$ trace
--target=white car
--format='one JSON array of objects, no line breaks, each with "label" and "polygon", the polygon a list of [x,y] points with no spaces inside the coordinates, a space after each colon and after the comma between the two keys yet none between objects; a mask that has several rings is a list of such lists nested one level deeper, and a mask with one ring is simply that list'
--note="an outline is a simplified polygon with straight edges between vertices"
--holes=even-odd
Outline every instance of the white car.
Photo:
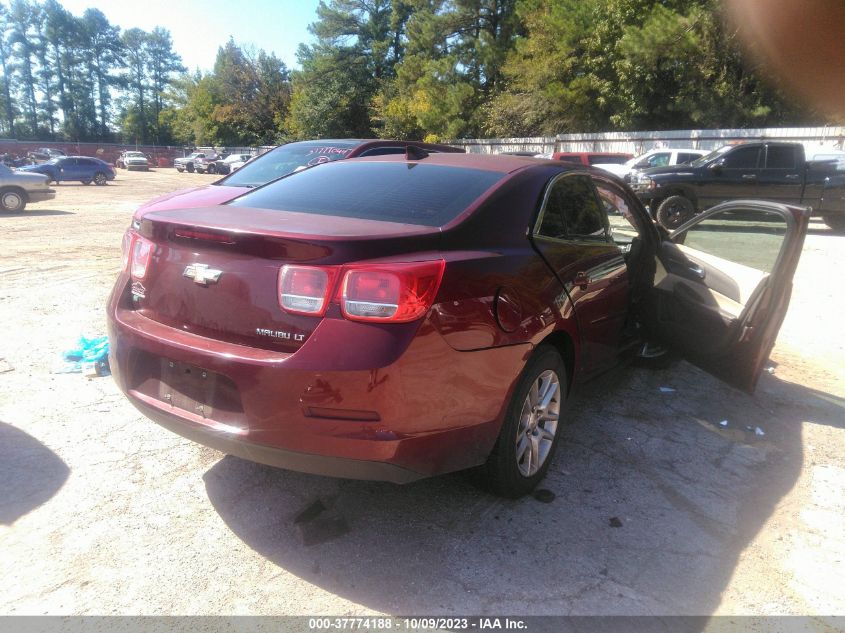
[{"label": "white car", "polygon": [[622,164],[595,164],[594,166],[610,172],[628,182],[631,181],[632,172],[657,167],[670,166],[687,163],[705,155],[710,152],[703,150],[683,148],[679,149],[662,148],[651,150]]}]

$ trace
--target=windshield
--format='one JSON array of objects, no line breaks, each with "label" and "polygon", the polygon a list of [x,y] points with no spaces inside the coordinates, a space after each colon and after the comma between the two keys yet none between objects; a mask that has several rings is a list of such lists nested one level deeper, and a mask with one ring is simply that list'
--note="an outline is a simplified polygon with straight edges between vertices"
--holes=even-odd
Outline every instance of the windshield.
[{"label": "windshield", "polygon": [[291,173],[299,168],[317,165],[345,158],[359,143],[355,141],[312,141],[287,144],[270,151],[243,166],[236,172],[218,183],[227,186],[256,187]]},{"label": "windshield", "polygon": [[689,163],[692,166],[698,167],[703,165],[709,162],[729,150],[735,146],[729,145],[725,145]]},{"label": "windshield", "polygon": [[58,158],[53,158],[43,163],[53,165],[58,164],[60,159]]},{"label": "windshield", "polygon": [[237,207],[248,207],[428,226],[442,226],[455,218],[496,182],[503,177],[503,173],[466,168],[398,162],[372,162],[342,161],[324,167],[306,170],[293,177],[281,179],[237,198],[228,204]]}]

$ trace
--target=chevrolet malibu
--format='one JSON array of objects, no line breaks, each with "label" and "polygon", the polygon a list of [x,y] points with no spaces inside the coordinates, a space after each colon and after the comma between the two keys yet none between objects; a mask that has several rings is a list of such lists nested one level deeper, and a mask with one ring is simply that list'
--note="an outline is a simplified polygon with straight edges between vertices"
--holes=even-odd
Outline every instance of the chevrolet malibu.
[{"label": "chevrolet malibu", "polygon": [[808,220],[808,210],[771,203],[737,201],[713,207],[670,234],[658,230],[634,195],[614,176],[588,167],[521,157],[435,154],[409,149],[406,155],[338,161],[272,182],[222,206],[152,211],[133,224],[124,237],[124,264],[108,304],[112,367],[116,381],[133,404],[148,417],[176,433],[242,458],[293,470],[339,477],[402,482],[475,467],[497,493],[515,497],[530,491],[547,472],[567,418],[567,397],[578,384],[632,355],[671,349],[737,388],[753,390],[786,310]]}]

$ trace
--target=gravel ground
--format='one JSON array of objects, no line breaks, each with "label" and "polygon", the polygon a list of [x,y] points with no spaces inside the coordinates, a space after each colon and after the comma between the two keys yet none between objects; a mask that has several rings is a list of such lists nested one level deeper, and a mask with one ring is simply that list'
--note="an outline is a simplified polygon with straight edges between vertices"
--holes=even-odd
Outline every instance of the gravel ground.
[{"label": "gravel ground", "polygon": [[[134,208],[155,195],[215,178],[162,170],[148,173],[124,173],[106,187],[60,185],[56,200],[31,206],[25,213],[0,216],[3,237],[0,257],[0,365],[0,541],[4,581],[0,586],[0,614],[661,614],[845,614],[845,356],[841,320],[845,305],[838,271],[845,270],[845,240],[814,220],[797,275],[792,305],[772,357],[773,373],[764,375],[754,397],[739,393],[683,362],[661,372],[625,367],[592,384],[569,404],[569,427],[544,487],[555,494],[552,502],[501,500],[479,491],[461,474],[404,486],[330,479],[282,471],[232,458],[181,439],[145,419],[122,397],[110,379],[55,373],[61,354],[82,333],[105,333],[104,305],[120,261],[119,241]],[[304,529],[292,518],[319,499],[329,520]],[[745,431],[759,425],[765,436]]]}]

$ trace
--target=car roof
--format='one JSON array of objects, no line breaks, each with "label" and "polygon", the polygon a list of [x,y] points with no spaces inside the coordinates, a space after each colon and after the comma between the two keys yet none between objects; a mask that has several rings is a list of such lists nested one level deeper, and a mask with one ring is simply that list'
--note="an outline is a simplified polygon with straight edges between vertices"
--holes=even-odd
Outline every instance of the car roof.
[{"label": "car roof", "polygon": [[465,151],[462,147],[411,140],[387,139],[335,138],[333,139],[311,139],[289,143],[286,145],[303,144],[342,144],[357,149],[366,146],[404,146],[411,145],[425,148],[441,152],[462,153]]},{"label": "car roof", "polygon": [[[467,168],[499,172],[504,174],[535,166],[546,166],[553,165],[557,167],[563,167],[558,163],[544,159],[515,155],[493,154],[441,153],[433,153],[422,159],[408,160],[403,154],[355,158],[347,159],[347,161],[368,162],[404,162],[408,164],[425,164]],[[578,165],[562,166],[571,169],[578,169]]]}]

